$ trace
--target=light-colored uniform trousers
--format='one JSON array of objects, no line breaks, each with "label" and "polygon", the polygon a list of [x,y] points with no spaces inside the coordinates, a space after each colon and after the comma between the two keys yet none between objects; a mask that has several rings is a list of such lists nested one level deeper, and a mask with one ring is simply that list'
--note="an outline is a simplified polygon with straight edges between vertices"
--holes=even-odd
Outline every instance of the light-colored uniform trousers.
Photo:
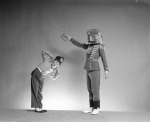
[{"label": "light-colored uniform trousers", "polygon": [[89,93],[89,100],[98,101],[100,100],[99,89],[100,91],[100,71],[88,71],[86,72],[87,82],[87,89]]}]

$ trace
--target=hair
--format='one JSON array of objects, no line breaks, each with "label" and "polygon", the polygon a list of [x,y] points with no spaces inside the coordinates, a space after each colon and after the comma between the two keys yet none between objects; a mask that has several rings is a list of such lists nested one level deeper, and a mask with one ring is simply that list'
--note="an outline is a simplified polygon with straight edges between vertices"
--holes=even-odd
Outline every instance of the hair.
[{"label": "hair", "polygon": [[61,63],[65,62],[64,61],[64,57],[58,56],[56,56],[54,60],[57,60],[60,64],[61,66]]},{"label": "hair", "polygon": [[94,35],[100,35],[98,34],[102,32],[98,29],[91,29],[87,31],[87,35],[91,36]]}]

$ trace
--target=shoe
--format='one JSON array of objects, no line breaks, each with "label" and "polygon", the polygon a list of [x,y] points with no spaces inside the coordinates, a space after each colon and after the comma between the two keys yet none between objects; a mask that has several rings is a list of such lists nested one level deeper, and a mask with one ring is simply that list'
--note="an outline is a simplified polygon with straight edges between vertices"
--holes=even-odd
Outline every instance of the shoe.
[{"label": "shoe", "polygon": [[99,113],[99,109],[94,109],[91,113],[91,115],[95,115]]},{"label": "shoe", "polygon": [[86,110],[81,113],[90,113],[94,110],[93,109],[91,106],[89,110]]},{"label": "shoe", "polygon": [[39,111],[35,110],[35,112],[40,113],[44,113],[44,111],[43,110]]},{"label": "shoe", "polygon": [[43,112],[47,112],[47,110],[42,110]]}]

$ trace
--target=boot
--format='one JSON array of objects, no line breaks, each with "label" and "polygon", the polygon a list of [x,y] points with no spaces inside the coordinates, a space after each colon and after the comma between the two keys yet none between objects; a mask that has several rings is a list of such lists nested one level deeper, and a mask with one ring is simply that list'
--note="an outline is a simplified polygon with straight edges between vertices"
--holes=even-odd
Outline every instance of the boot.
[{"label": "boot", "polygon": [[99,113],[100,105],[100,101],[94,101],[94,109],[91,113],[91,115],[95,115]]},{"label": "boot", "polygon": [[93,100],[89,100],[90,107],[89,110],[86,110],[81,113],[91,113],[92,112],[94,108],[94,104]]}]

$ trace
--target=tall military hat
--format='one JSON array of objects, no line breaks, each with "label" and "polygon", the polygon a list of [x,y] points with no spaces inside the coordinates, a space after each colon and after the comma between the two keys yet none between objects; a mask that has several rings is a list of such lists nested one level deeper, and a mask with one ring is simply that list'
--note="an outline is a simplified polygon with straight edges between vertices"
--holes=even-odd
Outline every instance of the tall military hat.
[{"label": "tall military hat", "polygon": [[87,31],[87,35],[91,36],[98,35],[101,33],[99,29],[91,29]]}]

